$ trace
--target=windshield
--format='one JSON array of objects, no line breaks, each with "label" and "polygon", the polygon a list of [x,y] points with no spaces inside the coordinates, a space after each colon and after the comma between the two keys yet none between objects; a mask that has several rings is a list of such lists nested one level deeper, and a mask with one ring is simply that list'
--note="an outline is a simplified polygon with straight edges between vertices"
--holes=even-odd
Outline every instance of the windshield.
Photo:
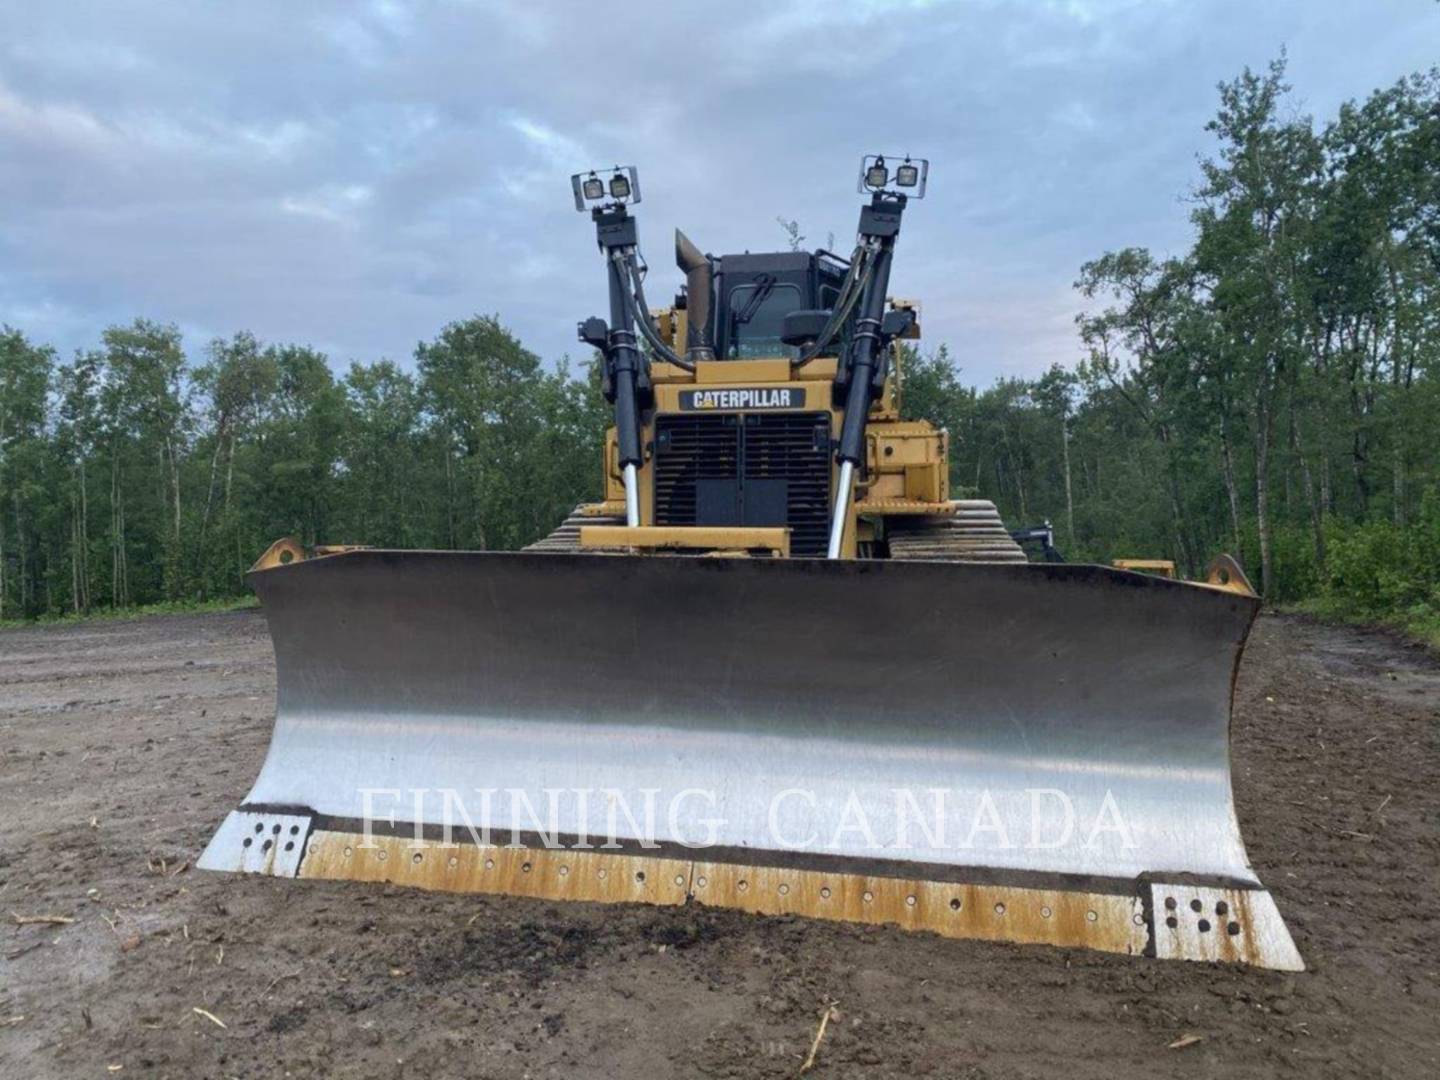
[{"label": "windshield", "polygon": [[731,323],[726,352],[726,358],[742,359],[751,358],[794,357],[800,353],[797,348],[782,344],[781,336],[784,316],[803,307],[799,288],[792,284],[763,279],[736,287],[729,295]]}]

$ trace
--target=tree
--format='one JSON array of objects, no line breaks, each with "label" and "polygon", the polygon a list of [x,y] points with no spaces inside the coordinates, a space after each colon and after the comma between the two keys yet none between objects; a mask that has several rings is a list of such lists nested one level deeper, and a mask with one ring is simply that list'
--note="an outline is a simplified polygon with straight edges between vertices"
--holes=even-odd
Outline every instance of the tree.
[{"label": "tree", "polygon": [[334,537],[330,527],[338,491],[346,413],[345,390],[336,382],[325,355],[306,346],[284,345],[267,348],[267,363],[275,365],[276,387],[256,435],[249,472],[251,515],[261,531],[251,535],[250,547],[259,550],[276,536],[296,534],[306,543],[364,541]]},{"label": "tree", "polygon": [[[209,460],[195,552],[195,569],[200,596],[232,591],[246,564],[243,552],[242,531],[232,501],[237,443],[252,438],[262,418],[268,417],[280,385],[280,368],[275,351],[264,349],[252,334],[241,331],[228,340],[214,339],[208,347],[209,363],[194,370],[193,382],[200,399],[208,404],[201,410],[207,430],[195,449]],[[212,524],[218,517],[218,527],[212,531]],[[208,454],[203,454],[204,444],[208,443]]]},{"label": "tree", "polygon": [[7,605],[16,615],[32,615],[41,607],[40,544],[36,528],[47,494],[40,479],[47,451],[46,422],[54,356],[51,349],[32,345],[21,332],[6,326],[0,329],[0,619],[7,614]]},{"label": "tree", "polygon": [[411,548],[427,541],[423,511],[424,487],[415,482],[422,469],[417,441],[420,417],[419,397],[413,380],[389,360],[372,365],[352,364],[343,384],[346,406],[341,447],[344,469],[341,481],[341,501],[346,534],[362,536],[370,543]]},{"label": "tree", "polygon": [[1192,573],[1199,563],[1184,487],[1194,443],[1186,438],[1186,421],[1195,406],[1191,398],[1198,383],[1195,369],[1193,269],[1183,260],[1156,261],[1147,250],[1132,248],[1107,254],[1082,266],[1077,287],[1087,299],[1105,295],[1113,304],[1099,313],[1080,316],[1076,323],[1089,355],[1079,374],[1092,387],[1103,383],[1134,411],[1159,446],[1162,474],[1170,513],[1173,551]]},{"label": "tree", "polygon": [[1056,364],[1052,366],[1035,385],[1033,395],[1043,410],[1053,418],[1058,429],[1062,457],[1068,544],[1073,550],[1076,546],[1073,488],[1070,455],[1070,419],[1078,381],[1075,375]]},{"label": "tree", "polygon": [[536,510],[538,465],[542,435],[542,417],[538,402],[543,378],[539,358],[521,346],[493,315],[447,325],[434,342],[420,344],[415,352],[423,407],[434,428],[438,448],[458,480],[448,495],[447,517],[458,523],[457,542],[482,548],[515,548],[536,537],[540,531]]},{"label": "tree", "polygon": [[1294,328],[1306,248],[1316,210],[1322,150],[1308,118],[1281,119],[1280,101],[1289,88],[1284,82],[1285,59],[1281,57],[1262,75],[1247,70],[1237,79],[1220,85],[1221,108],[1206,128],[1221,140],[1218,156],[1202,160],[1201,204],[1193,214],[1198,230],[1195,259],[1225,340],[1233,349],[1255,453],[1255,506],[1263,594],[1274,594],[1270,494],[1272,449],[1283,387],[1302,354]]},{"label": "tree", "polygon": [[64,493],[68,506],[68,526],[62,544],[68,553],[70,609],[77,614],[89,611],[93,603],[94,583],[90,531],[89,478],[88,465],[96,456],[100,443],[100,427],[97,398],[101,374],[101,361],[98,353],[78,353],[73,363],[59,370],[59,395],[55,433],[56,456],[64,476]]},{"label": "tree", "polygon": [[155,587],[168,599],[178,598],[184,589],[181,471],[181,456],[187,445],[190,419],[183,394],[185,360],[178,328],[137,319],[130,327],[111,327],[102,334],[103,357],[96,366],[100,372],[100,411],[111,473],[112,604],[123,607],[131,600],[131,547],[139,548],[145,555],[137,564],[145,578],[145,590]]}]

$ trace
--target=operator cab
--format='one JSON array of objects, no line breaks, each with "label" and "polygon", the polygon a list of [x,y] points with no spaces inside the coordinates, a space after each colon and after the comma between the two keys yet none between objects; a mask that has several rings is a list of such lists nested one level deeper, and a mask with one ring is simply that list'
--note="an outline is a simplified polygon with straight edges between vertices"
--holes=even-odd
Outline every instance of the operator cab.
[{"label": "operator cab", "polygon": [[[776,358],[797,359],[801,353],[798,346],[784,344],[782,333],[785,316],[798,311],[828,310],[834,307],[850,263],[828,251],[725,255],[714,259],[714,291],[709,339],[715,343],[715,358],[721,360]],[[834,355],[832,349],[821,355]]]}]

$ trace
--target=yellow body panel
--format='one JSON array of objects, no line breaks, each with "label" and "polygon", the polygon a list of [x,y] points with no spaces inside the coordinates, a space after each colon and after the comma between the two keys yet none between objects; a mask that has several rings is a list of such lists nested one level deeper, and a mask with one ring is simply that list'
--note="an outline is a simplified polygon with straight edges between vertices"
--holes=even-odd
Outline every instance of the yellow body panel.
[{"label": "yellow body panel", "polygon": [[1121,558],[1112,560],[1112,566],[1120,569],[1153,573],[1163,577],[1172,578],[1176,577],[1176,568],[1173,560],[1163,559],[1131,559]]},{"label": "yellow body panel", "polygon": [[[854,558],[858,542],[875,540],[878,521],[885,516],[950,512],[948,434],[925,421],[901,421],[899,412],[900,352],[892,352],[891,375],[870,411],[867,427],[867,462],[863,478],[858,479],[850,506],[842,555]],[[656,415],[681,412],[681,395],[698,387],[718,391],[759,387],[797,390],[803,403],[791,411],[829,412],[832,437],[838,439],[844,412],[834,402],[833,384],[838,363],[834,357],[820,357],[800,366],[792,365],[786,357],[700,361],[692,371],[664,361],[652,361],[650,371],[655,403],[642,417],[642,441],[647,459],[640,469],[640,526],[654,527],[653,475],[649,466],[653,454]],[[610,513],[623,514],[624,490],[614,428],[606,432],[604,455],[604,499]],[[662,341],[681,352],[686,339],[686,311],[666,308],[650,312]],[[680,547],[714,549],[717,545],[691,537],[683,543],[627,542],[626,547]],[[918,302],[891,298],[890,307],[916,311],[916,324],[904,337],[918,338]],[[839,470],[832,462],[832,497]],[[748,410],[719,407],[714,411],[743,413]],[[678,527],[671,532],[713,531]]]},{"label": "yellow body panel", "polygon": [[598,525],[587,525],[580,528],[580,543],[582,548],[611,550],[640,548],[663,550],[704,550],[730,552],[762,551],[780,557],[788,557],[790,550],[790,529],[781,527],[721,527],[711,526],[685,527]]},{"label": "yellow body panel", "polygon": [[1207,567],[1204,585],[1240,595],[1253,597],[1257,595],[1243,568],[1235,558],[1227,554],[1220,554],[1214,558]]},{"label": "yellow body panel", "polygon": [[704,385],[715,384],[780,383],[792,381],[792,366],[787,359],[776,359],[713,361],[696,363],[695,382]]},{"label": "yellow body panel", "polygon": [[[901,421],[881,418],[878,407],[872,411],[867,433],[868,476],[857,483],[843,554],[854,557],[857,517],[949,513],[952,509],[949,493],[948,434],[923,421]],[[623,514],[624,493],[614,428],[607,430],[604,454],[605,513]],[[828,381],[773,383],[777,387],[789,386],[804,392],[804,411],[830,411],[832,436],[838,438],[843,414],[832,406]],[[647,464],[640,469],[640,519],[642,526],[654,523],[653,485],[647,459],[653,454],[654,412],[646,417],[641,442],[646,446]],[[681,392],[696,384],[689,379],[655,386],[656,408],[659,413],[679,412]],[[707,386],[740,388],[762,382],[755,378]],[[839,469],[832,466],[831,484],[833,489]],[[716,363],[727,368],[747,361]]]}]

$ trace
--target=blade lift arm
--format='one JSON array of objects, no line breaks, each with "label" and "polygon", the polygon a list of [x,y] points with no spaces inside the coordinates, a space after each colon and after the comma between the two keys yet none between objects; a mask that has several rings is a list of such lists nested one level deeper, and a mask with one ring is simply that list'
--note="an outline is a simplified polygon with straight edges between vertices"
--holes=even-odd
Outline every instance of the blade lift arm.
[{"label": "blade lift arm", "polygon": [[621,203],[592,209],[598,245],[606,257],[609,291],[609,322],[594,316],[579,324],[578,338],[602,352],[603,359],[602,392],[614,408],[619,463],[625,488],[627,527],[640,526],[638,471],[644,460],[641,442],[641,412],[654,402],[648,357],[638,348],[637,327],[653,351],[666,361],[691,370],[693,365],[666,347],[654,329],[644,303],[636,221]]},{"label": "blade lift arm", "polygon": [[870,406],[882,394],[888,372],[890,342],[908,329],[914,313],[907,311],[885,312],[889,276],[906,195],[888,192],[875,192],[869,205],[862,208],[859,225],[859,245],[869,263],[850,346],[837,370],[834,385],[835,401],[844,403],[843,420],[835,458],[841,469],[834,503],[827,558],[840,559],[856,469],[864,466],[866,425]]}]

